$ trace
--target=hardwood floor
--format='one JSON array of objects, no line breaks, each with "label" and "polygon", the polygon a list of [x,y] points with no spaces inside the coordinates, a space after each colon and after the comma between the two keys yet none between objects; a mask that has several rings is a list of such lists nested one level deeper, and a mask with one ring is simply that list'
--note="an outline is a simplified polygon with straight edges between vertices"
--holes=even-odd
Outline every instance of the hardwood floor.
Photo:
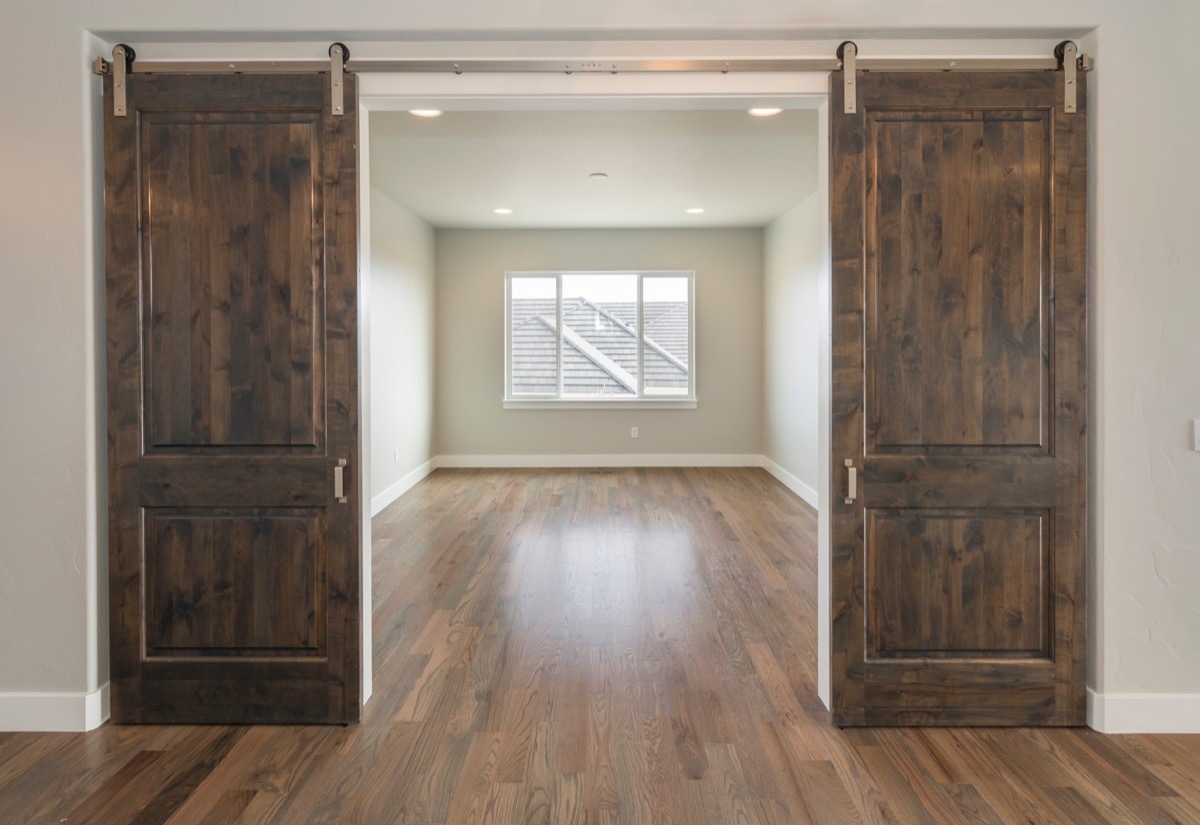
[{"label": "hardwood floor", "polygon": [[746,469],[660,470],[438,471],[377,518],[374,576],[375,694],[357,727],[112,726],[84,734],[0,734],[0,823],[587,823],[714,823],[1200,823],[1200,736],[1104,736],[1086,729],[836,729],[815,692],[815,514],[763,471]]}]

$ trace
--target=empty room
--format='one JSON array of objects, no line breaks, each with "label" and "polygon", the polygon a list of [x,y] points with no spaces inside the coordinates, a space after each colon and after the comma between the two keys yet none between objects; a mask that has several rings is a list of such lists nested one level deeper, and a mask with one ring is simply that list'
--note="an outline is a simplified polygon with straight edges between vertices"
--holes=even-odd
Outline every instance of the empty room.
[{"label": "empty room", "polygon": [[680,9],[666,3],[390,5],[81,3],[4,8],[18,64],[2,135],[8,150],[0,418],[4,423],[0,555],[0,819],[6,822],[817,823],[864,822],[1200,822],[1200,618],[1191,595],[1200,583],[1200,391],[1195,306],[1194,110],[1180,104],[1197,75],[1180,42],[1200,11],[1169,0],[1134,9],[1120,3],[828,7],[774,0]]}]

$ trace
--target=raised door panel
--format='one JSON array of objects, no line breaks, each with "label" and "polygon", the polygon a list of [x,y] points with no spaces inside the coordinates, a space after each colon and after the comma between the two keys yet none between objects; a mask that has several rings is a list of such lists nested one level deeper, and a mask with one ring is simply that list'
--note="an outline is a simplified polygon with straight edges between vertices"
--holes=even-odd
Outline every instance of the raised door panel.
[{"label": "raised door panel", "polygon": [[969,511],[915,508],[895,510],[868,509],[867,542],[867,655],[894,658],[944,657],[949,658],[992,657],[1048,658],[1051,628],[1049,623],[1046,514],[1042,512]]},{"label": "raised door panel", "polygon": [[870,188],[866,207],[868,242],[877,251],[876,266],[869,271],[866,299],[868,452],[936,452],[940,450],[1030,448],[1045,453],[1049,415],[1049,283],[1048,279],[1049,195],[1048,160],[1050,124],[1048,111],[920,111],[899,113],[885,110],[868,114],[866,164],[877,185]]},{"label": "raised door panel", "polygon": [[144,388],[148,447],[236,446],[322,448],[323,340],[317,326],[323,312],[319,112],[285,115],[264,115],[252,122],[240,113],[147,114],[141,118],[138,165],[142,171],[143,242],[146,352]]},{"label": "raised door panel", "polygon": [[320,510],[190,510],[151,509],[146,511],[146,656],[319,656],[325,653],[324,603],[327,599],[324,570],[323,516]]}]

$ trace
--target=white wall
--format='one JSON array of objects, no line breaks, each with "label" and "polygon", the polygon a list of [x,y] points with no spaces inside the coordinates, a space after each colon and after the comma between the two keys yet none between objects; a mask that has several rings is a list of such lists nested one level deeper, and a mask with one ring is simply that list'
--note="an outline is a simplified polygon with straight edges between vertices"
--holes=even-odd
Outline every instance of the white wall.
[{"label": "white wall", "polygon": [[[1200,233],[1196,232],[1200,161],[1194,146],[1200,118],[1197,108],[1177,104],[1200,79],[1200,67],[1186,54],[1200,18],[1200,4],[1182,1],[1132,7],[1126,15],[1109,15],[1094,40],[1104,68],[1095,75],[1092,144],[1093,190],[1091,224],[1091,346],[1092,404],[1091,529],[1094,546],[1092,634],[1101,641],[1090,664],[1092,689],[1096,692],[1096,724],[1108,730],[1200,730],[1200,532],[1200,454],[1191,451],[1190,419],[1200,417],[1200,328],[1194,313],[1200,302]],[[1155,47],[1165,56],[1156,66],[1144,56]],[[1139,20],[1137,10],[1152,14]]]},{"label": "white wall", "polygon": [[[1010,0],[1006,3],[868,0],[833,6],[823,0],[704,0],[684,8],[672,0],[612,0],[604,3],[467,0],[451,4],[351,0],[334,5],[313,0],[174,4],[148,0],[17,0],[0,5],[0,27],[11,33],[6,59],[22,71],[7,88],[0,130],[6,193],[0,201],[0,274],[9,297],[0,306],[0,530],[0,728],[28,715],[27,693],[78,706],[107,679],[100,650],[107,644],[98,592],[104,561],[104,509],[97,481],[104,471],[103,442],[95,437],[102,348],[97,346],[95,127],[89,123],[99,83],[87,73],[88,59],[103,51],[89,44],[87,29],[142,45],[157,30],[177,41],[193,37],[273,40],[259,54],[287,48],[280,39],[413,39],[395,50],[453,57],[526,55],[540,49],[584,57],[615,53],[659,56],[718,53],[730,57],[831,51],[841,39],[856,37],[864,54],[889,48],[888,37],[965,38],[983,35],[1053,41],[1099,29],[1086,43],[1099,60],[1090,99],[1093,153],[1091,353],[1093,461],[1091,467],[1090,682],[1097,695],[1098,724],[1200,730],[1200,509],[1200,456],[1189,451],[1186,422],[1200,415],[1199,329],[1190,314],[1200,303],[1200,233],[1194,232],[1200,161],[1192,146],[1200,127],[1200,110],[1190,104],[1200,80],[1189,42],[1200,27],[1200,4],[1181,0],[1135,3],[1124,0]],[[713,44],[679,42],[677,37],[712,38]],[[900,41],[892,50],[929,51]],[[1141,718],[1133,708],[1170,712]],[[621,43],[601,42],[631,33],[639,36]],[[969,55],[973,40],[955,47]]]},{"label": "white wall", "polygon": [[[437,378],[438,456],[639,454],[756,456],[761,453],[762,345],[762,231],[756,229],[681,230],[437,230],[438,374]],[[501,409],[504,386],[504,272],[509,271],[578,270],[694,270],[697,409],[581,410]],[[630,438],[630,426],[639,426],[639,438]]]},{"label": "white wall", "polygon": [[814,193],[767,226],[764,235],[764,398],[763,453],[772,472],[806,501],[817,507],[818,473],[818,424],[819,402],[818,367],[819,320],[818,287],[823,273],[819,247],[818,194]]},{"label": "white wall", "polygon": [[429,225],[377,189],[371,188],[370,366],[370,506],[373,515],[392,502],[428,472],[433,447],[434,351],[434,231]]}]

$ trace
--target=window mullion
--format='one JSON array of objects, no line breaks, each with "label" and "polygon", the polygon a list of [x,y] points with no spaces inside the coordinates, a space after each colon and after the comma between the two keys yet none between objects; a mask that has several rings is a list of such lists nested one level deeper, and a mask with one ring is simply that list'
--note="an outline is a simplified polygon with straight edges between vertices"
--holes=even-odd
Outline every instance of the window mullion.
[{"label": "window mullion", "polygon": [[644,323],[643,300],[643,275],[638,272],[637,283],[636,321],[637,345],[637,398],[643,398],[645,394],[644,357]]},{"label": "window mullion", "polygon": [[687,363],[688,369],[688,397],[694,399],[696,395],[696,376],[695,363],[696,359],[695,320],[695,272],[690,272],[687,277],[688,291],[688,359]]},{"label": "window mullion", "polygon": [[557,273],[556,278],[556,341],[557,375],[558,381],[557,398],[562,399],[565,394],[565,381],[563,359],[563,344],[564,338],[563,319],[562,273]]},{"label": "window mullion", "polygon": [[505,357],[506,361],[505,372],[505,399],[513,398],[513,382],[512,378],[513,366],[512,312],[512,280],[511,273],[506,273],[505,278]]}]

